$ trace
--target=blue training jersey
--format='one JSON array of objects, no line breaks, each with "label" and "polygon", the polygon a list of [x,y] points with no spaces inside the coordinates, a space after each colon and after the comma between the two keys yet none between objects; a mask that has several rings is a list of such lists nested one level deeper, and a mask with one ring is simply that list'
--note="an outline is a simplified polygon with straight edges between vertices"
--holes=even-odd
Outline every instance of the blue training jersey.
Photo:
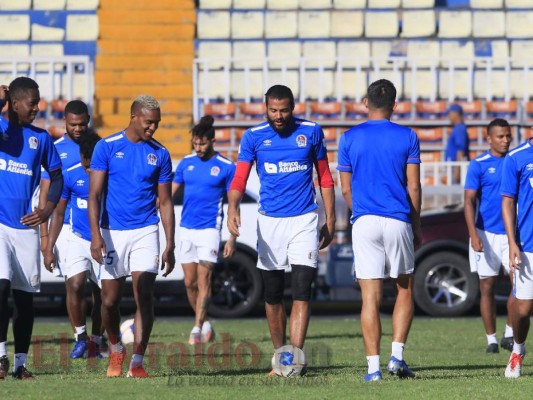
[{"label": "blue training jersey", "polygon": [[42,167],[46,170],[53,171],[61,168],[61,161],[50,136],[46,131],[31,125],[20,126],[11,124],[1,116],[0,118],[0,223],[16,229],[25,229],[29,227],[20,223],[21,217],[28,213],[32,212],[32,197],[40,181]]},{"label": "blue training jersey", "polygon": [[445,161],[463,161],[461,160],[457,160],[457,152],[462,150],[467,160],[469,157],[469,140],[466,125],[463,123],[459,123],[453,127],[451,132],[448,138],[445,151]]},{"label": "blue training jersey", "polygon": [[153,139],[146,142],[132,143],[126,136],[124,130],[98,142],[95,147],[91,162],[91,170],[107,172],[107,185],[100,223],[102,228],[117,230],[127,230],[140,228],[158,223],[159,219],[156,207],[158,184],[166,184],[172,181],[172,166],[170,156],[166,148]]},{"label": "blue training jersey", "polygon": [[[55,141],[54,144],[61,160],[62,166],[62,171],[65,172],[69,168],[81,162],[79,151],[79,144],[72,140],[65,133],[63,136]],[[69,225],[70,221],[70,207],[71,205],[69,201],[66,209],[64,223]],[[49,174],[45,170],[41,170],[41,179],[45,180],[49,180],[50,178]]]},{"label": "blue training jersey", "polygon": [[411,223],[410,208],[408,198],[406,168],[408,164],[420,164],[420,147],[418,138],[412,129],[391,122],[387,120],[369,120],[345,132],[340,138],[337,169],[342,172],[352,172],[351,186],[352,190],[352,223],[363,215],[377,215],[396,219]]},{"label": "blue training jersey", "polygon": [[67,200],[67,204],[71,204],[71,214],[72,212],[71,224],[72,232],[83,239],[90,241],[91,237],[87,210],[89,190],[89,176],[83,167],[81,163],[77,164],[64,170],[64,184],[61,198]]},{"label": "blue training jersey", "polygon": [[251,163],[255,161],[257,170],[261,185],[260,190],[259,212],[265,215],[273,217],[287,217],[305,214],[317,208],[313,178],[313,166],[316,161],[326,158],[327,154],[323,132],[320,126],[313,122],[294,118],[292,127],[289,132],[280,134],[272,128],[268,122],[251,128],[246,131],[241,141],[238,160]]},{"label": "blue training jersey", "polygon": [[508,153],[504,160],[503,165],[502,180],[500,189],[501,195],[515,198],[517,202],[517,217],[516,238],[518,246],[525,252],[533,252],[533,148],[530,139]]},{"label": "blue training jersey", "polygon": [[500,193],[500,186],[502,177],[503,157],[496,157],[488,151],[487,152],[475,158],[469,165],[464,188],[466,190],[476,190],[478,204],[476,216],[476,228],[496,234],[505,234],[505,230],[502,217],[501,208],[502,199]]},{"label": "blue training jersey", "polygon": [[184,184],[184,200],[180,226],[190,229],[200,229],[215,228],[220,230],[222,226],[223,214],[222,202],[224,194],[228,191],[235,172],[235,164],[217,153],[208,160],[203,160],[195,154],[186,156],[178,165],[174,177],[174,183]]}]

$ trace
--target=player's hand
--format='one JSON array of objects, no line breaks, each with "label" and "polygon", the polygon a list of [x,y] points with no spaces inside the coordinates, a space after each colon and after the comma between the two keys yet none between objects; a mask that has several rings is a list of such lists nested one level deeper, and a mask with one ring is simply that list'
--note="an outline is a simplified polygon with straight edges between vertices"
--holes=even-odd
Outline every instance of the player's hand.
[{"label": "player's hand", "polygon": [[95,261],[97,261],[100,265],[104,264],[104,261],[106,257],[107,253],[105,242],[102,237],[101,235],[93,235],[91,242],[90,251],[91,249],[91,255]]},{"label": "player's hand", "polygon": [[323,249],[329,245],[333,239],[334,238],[335,228],[335,221],[329,221],[329,220],[321,227],[320,231],[319,240],[319,250]]},{"label": "player's hand", "polygon": [[41,252],[43,255],[44,257],[44,254],[47,248],[49,240],[49,236],[48,235],[44,235],[40,237],[40,248]]},{"label": "player's hand", "polygon": [[235,251],[235,238],[233,237],[231,237],[225,244],[223,251],[223,258],[228,258],[232,257]]},{"label": "player's hand", "polygon": [[167,247],[163,253],[162,256],[161,270],[165,270],[165,271],[162,276],[165,277],[169,275],[173,270],[175,266],[176,261],[175,259],[174,248],[172,247]]},{"label": "player's hand", "polygon": [[416,226],[412,226],[413,235],[413,239],[414,249],[415,250],[419,249],[422,243],[422,231],[421,226],[415,227]]},{"label": "player's hand", "polygon": [[483,252],[483,243],[479,235],[479,234],[476,233],[475,235],[471,236],[471,246],[474,251],[479,252]]},{"label": "player's hand", "polygon": [[520,269],[520,265],[522,262],[521,257],[520,250],[516,244],[517,243],[513,243],[509,245],[509,264],[510,268],[518,270]]},{"label": "player's hand", "polygon": [[229,231],[233,236],[237,237],[241,234],[239,234],[239,229],[241,225],[240,212],[237,210],[228,209],[227,225]]},{"label": "player's hand", "polygon": [[50,249],[49,246],[43,251],[44,265],[44,266],[49,272],[53,272],[54,267],[56,263],[56,259],[54,254],[51,248]]},{"label": "player's hand", "polygon": [[34,211],[23,216],[20,221],[23,224],[32,227],[36,227],[42,223],[47,222],[53,210],[54,209],[50,210],[47,206],[43,209],[35,208]]}]

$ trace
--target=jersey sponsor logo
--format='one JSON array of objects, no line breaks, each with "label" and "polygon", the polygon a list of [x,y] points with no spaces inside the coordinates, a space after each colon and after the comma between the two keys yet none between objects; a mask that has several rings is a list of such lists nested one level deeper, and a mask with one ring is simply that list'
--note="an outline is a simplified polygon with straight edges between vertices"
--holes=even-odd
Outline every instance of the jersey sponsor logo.
[{"label": "jersey sponsor logo", "polygon": [[115,153],[115,157],[118,158],[123,159],[125,154],[123,153],[125,152],[119,152],[121,151]]},{"label": "jersey sponsor logo", "polygon": [[277,164],[265,162],[264,165],[265,171],[270,174],[283,173],[289,173],[301,171],[304,171],[308,169],[308,165],[304,164],[300,164],[298,161],[288,162],[283,162],[281,161]]},{"label": "jersey sponsor logo", "polygon": [[81,179],[79,180],[77,180],[76,183],[77,186],[83,186],[85,182],[85,180]]},{"label": "jersey sponsor logo", "polygon": [[0,170],[4,170],[5,171],[24,175],[33,176],[33,170],[29,169],[27,164],[23,163],[17,162],[10,160],[7,163],[5,159],[0,159]]},{"label": "jersey sponsor logo", "polygon": [[157,156],[155,154],[151,153],[147,155],[147,163],[150,165],[154,165],[154,167],[157,163]]},{"label": "jersey sponsor logo", "polygon": [[214,166],[211,168],[210,175],[213,176],[218,176],[220,172],[220,168],[218,166]]},{"label": "jersey sponsor logo", "polygon": [[60,154],[60,158],[63,159],[67,158],[68,157],[68,153],[64,152]]},{"label": "jersey sponsor logo", "polygon": [[30,149],[37,149],[38,145],[38,139],[35,137],[33,136],[29,138],[28,141]]},{"label": "jersey sponsor logo", "polygon": [[264,165],[265,171],[270,174],[275,174],[278,172],[277,165],[272,163],[265,162]]},{"label": "jersey sponsor logo", "polygon": [[533,163],[530,163],[526,165],[526,169],[529,170],[533,170]]},{"label": "jersey sponsor logo", "polygon": [[87,200],[81,198],[77,198],[76,203],[76,204],[79,209],[86,209],[88,208],[88,204]]},{"label": "jersey sponsor logo", "polygon": [[307,139],[305,135],[298,135],[296,138],[296,142],[298,147],[306,147],[307,143]]},{"label": "jersey sponsor logo", "polygon": [[488,167],[488,171],[490,174],[494,174],[496,172],[496,168],[494,167],[490,167],[489,169]]}]

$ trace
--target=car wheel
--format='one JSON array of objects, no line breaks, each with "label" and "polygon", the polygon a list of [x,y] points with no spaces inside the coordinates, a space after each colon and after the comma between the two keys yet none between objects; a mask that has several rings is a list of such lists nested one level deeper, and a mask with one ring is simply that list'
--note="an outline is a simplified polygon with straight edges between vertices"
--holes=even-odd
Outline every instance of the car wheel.
[{"label": "car wheel", "polygon": [[416,305],[426,313],[433,316],[457,316],[465,314],[476,304],[479,293],[479,283],[476,275],[471,273],[467,258],[457,253],[442,251],[426,258],[416,267],[414,281],[414,298]]},{"label": "car wheel", "polygon": [[212,282],[212,296],[211,303],[209,307],[209,314],[218,317],[234,318],[246,315],[256,308],[260,300],[262,292],[262,282],[260,274],[256,266],[256,261],[249,255],[238,250],[231,259],[223,261],[214,268]]}]

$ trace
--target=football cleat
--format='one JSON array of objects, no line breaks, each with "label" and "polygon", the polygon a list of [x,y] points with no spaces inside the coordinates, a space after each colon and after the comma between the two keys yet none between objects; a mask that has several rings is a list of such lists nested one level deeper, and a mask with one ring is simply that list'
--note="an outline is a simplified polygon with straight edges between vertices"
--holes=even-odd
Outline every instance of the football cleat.
[{"label": "football cleat", "polygon": [[365,374],[364,379],[365,382],[380,381],[382,380],[382,374],[380,370],[377,371],[373,373],[369,373]]},{"label": "football cleat", "polygon": [[125,349],[123,349],[122,352],[111,352],[109,358],[109,362],[107,370],[107,377],[120,377],[122,374],[122,370],[123,364],[125,357]]},{"label": "football cleat", "polygon": [[87,342],[87,358],[93,358],[102,359],[103,357],[99,350],[99,347],[96,342],[90,340],[90,341]]},{"label": "football cleat", "polygon": [[202,337],[201,332],[191,332],[189,337],[188,344],[193,345],[194,345],[198,344],[202,342]]},{"label": "football cleat", "polygon": [[129,378],[147,378],[151,376],[144,370],[144,369],[142,365],[137,365],[131,368],[130,368],[127,374],[128,379]]},{"label": "football cleat", "polygon": [[408,366],[404,360],[399,360],[392,355],[388,364],[387,369],[391,375],[395,375],[401,378],[414,378],[415,376],[414,372],[410,370]]},{"label": "football cleat", "polygon": [[32,373],[26,369],[26,367],[22,365],[17,368],[12,374],[13,378],[21,380],[25,380],[34,379],[34,377]]},{"label": "football cleat", "polygon": [[87,341],[85,340],[77,340],[70,354],[70,358],[73,359],[83,358],[87,350]]},{"label": "football cleat", "polygon": [[510,337],[502,337],[500,344],[500,346],[501,348],[509,351],[512,352],[513,348],[514,340],[512,336]]},{"label": "football cleat", "polygon": [[205,331],[202,331],[201,334],[201,342],[203,343],[207,343],[212,342],[215,340],[216,334],[213,328],[210,329]]},{"label": "football cleat", "polygon": [[487,346],[486,351],[487,354],[492,354],[499,353],[499,348],[497,343],[492,343]]},{"label": "football cleat", "polygon": [[505,370],[505,377],[508,378],[512,379],[520,377],[521,373],[522,366],[522,362],[525,355],[526,354],[520,354],[512,352],[509,361]]},{"label": "football cleat", "polygon": [[0,357],[0,380],[4,380],[7,375],[8,375],[9,371],[10,364],[9,359],[6,354],[5,356]]}]

